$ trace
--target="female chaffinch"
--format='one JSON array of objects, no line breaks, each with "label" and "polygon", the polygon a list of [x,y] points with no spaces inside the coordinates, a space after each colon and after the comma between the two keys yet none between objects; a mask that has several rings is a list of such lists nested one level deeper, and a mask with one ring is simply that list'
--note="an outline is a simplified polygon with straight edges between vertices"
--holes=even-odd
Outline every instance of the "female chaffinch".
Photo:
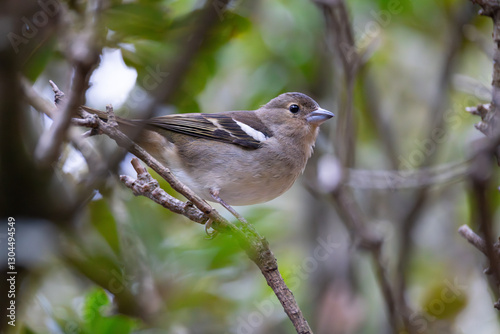
[{"label": "female chaffinch", "polygon": [[[117,117],[119,128],[126,133],[133,133],[138,124],[144,126],[142,130],[133,140],[163,164],[183,183],[204,199],[230,205],[248,205],[270,201],[287,191],[303,171],[307,161],[312,154],[320,124],[334,116],[334,114],[321,108],[313,99],[304,94],[295,92],[281,94],[257,110],[249,111],[232,111],[208,114],[177,114],[158,117],[145,120],[130,120]],[[84,108],[92,112],[96,110]],[[102,117],[102,113],[97,114]]]}]

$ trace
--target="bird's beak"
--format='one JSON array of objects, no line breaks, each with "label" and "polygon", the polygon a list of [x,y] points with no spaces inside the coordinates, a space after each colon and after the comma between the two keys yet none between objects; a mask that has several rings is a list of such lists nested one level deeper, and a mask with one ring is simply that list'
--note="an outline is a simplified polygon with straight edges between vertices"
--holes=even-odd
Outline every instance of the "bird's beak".
[{"label": "bird's beak", "polygon": [[310,113],[306,118],[307,122],[311,124],[318,126],[327,120],[335,116],[334,114],[324,109],[320,108],[318,108],[318,109]]}]

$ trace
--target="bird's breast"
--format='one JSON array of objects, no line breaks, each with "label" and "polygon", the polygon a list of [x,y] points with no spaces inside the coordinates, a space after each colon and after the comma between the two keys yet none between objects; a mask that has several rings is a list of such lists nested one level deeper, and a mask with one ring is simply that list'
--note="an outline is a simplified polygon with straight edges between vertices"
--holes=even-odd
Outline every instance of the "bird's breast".
[{"label": "bird's breast", "polygon": [[298,149],[286,149],[278,142],[268,138],[259,149],[244,149],[235,145],[213,141],[200,139],[171,146],[162,153],[159,160],[168,167],[177,178],[196,193],[206,200],[213,201],[209,190],[218,190],[221,198],[230,205],[248,205],[266,202],[278,197],[290,188],[301,173],[307,160],[309,153]]}]

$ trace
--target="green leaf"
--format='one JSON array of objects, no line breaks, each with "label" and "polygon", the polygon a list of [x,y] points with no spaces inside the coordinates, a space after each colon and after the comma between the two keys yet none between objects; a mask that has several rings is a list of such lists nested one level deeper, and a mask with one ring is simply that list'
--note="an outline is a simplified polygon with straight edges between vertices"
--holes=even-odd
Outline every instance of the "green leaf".
[{"label": "green leaf", "polygon": [[91,291],[86,295],[83,310],[83,318],[88,327],[92,327],[96,320],[101,317],[101,308],[110,304],[108,297],[105,292],[102,288],[96,288]]},{"label": "green leaf", "polygon": [[26,77],[31,81],[35,81],[38,77],[45,69],[50,60],[53,58],[55,50],[55,39],[50,38],[49,40],[42,43],[36,48],[28,58],[26,62],[23,67],[23,72]]},{"label": "green leaf", "polygon": [[203,43],[203,47],[191,64],[191,67],[178,92],[173,101],[179,108],[184,107],[199,109],[192,99],[198,95],[206,86],[208,81],[217,73],[218,68],[218,64],[217,60],[220,55],[219,51],[231,40],[251,26],[249,20],[241,16],[234,14],[228,14],[223,23],[216,26],[208,35]]},{"label": "green leaf", "polygon": [[163,7],[155,3],[130,3],[112,7],[105,12],[105,21],[109,29],[122,34],[126,37],[140,37],[155,40],[162,39],[169,25],[169,21]]},{"label": "green leaf", "polygon": [[120,246],[116,223],[112,214],[105,200],[100,200],[96,201],[92,201],[89,205],[89,210],[91,223],[104,238],[116,254],[118,254]]},{"label": "green leaf", "polygon": [[86,329],[88,333],[96,334],[117,333],[123,334],[130,333],[137,325],[136,320],[122,315],[109,316],[105,316],[106,311],[106,307],[110,305],[110,301],[105,291],[101,288],[96,288],[87,294],[83,309],[83,318]]},{"label": "green leaf", "polygon": [[439,319],[453,319],[467,306],[468,300],[466,294],[466,292],[453,284],[452,280],[445,279],[445,280],[439,283],[432,285],[425,293],[422,305],[423,310],[430,315]]},{"label": "green leaf", "polygon": [[28,327],[27,326],[23,326],[21,329],[20,333],[25,334],[36,334],[36,332],[32,330]]}]

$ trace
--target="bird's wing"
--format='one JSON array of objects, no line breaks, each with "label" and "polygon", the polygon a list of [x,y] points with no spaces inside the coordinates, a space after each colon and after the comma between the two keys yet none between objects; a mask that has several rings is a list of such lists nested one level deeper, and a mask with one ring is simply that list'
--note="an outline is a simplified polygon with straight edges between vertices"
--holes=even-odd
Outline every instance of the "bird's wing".
[{"label": "bird's wing", "polygon": [[185,114],[171,115],[153,118],[146,122],[150,126],[175,132],[195,137],[218,141],[238,145],[245,148],[252,149],[256,149],[260,147],[261,143],[273,135],[257,116],[248,111],[235,111],[233,112],[211,114]]}]

